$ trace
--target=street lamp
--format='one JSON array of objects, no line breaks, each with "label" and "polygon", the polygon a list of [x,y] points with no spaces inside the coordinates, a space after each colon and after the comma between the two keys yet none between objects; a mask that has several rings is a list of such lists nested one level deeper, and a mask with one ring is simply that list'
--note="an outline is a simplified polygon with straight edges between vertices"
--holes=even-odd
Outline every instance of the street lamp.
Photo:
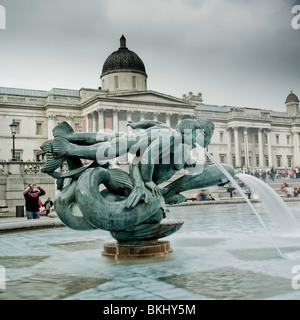
[{"label": "street lamp", "polygon": [[17,161],[15,154],[15,141],[16,129],[18,125],[16,124],[18,123],[15,123],[14,119],[13,119],[11,124],[9,125],[11,129],[12,136],[13,142],[13,148],[12,161]]}]

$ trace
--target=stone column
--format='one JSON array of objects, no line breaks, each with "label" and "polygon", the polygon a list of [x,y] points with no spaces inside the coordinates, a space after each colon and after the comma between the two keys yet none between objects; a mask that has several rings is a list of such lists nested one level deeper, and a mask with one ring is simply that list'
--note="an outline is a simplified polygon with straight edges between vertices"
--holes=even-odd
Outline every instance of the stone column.
[{"label": "stone column", "polygon": [[244,128],[244,140],[245,156],[245,165],[247,169],[249,166],[249,149],[248,140],[248,136],[247,129],[249,128]]},{"label": "stone column", "polygon": [[97,109],[98,115],[98,130],[99,132],[103,132],[104,130],[104,116],[103,109]]},{"label": "stone column", "polygon": [[92,115],[91,114],[87,114],[86,117],[86,132],[91,132]]},{"label": "stone column", "polygon": [[269,167],[272,167],[273,165],[272,153],[271,144],[271,131],[270,129],[266,129],[267,134],[268,150],[268,157]]},{"label": "stone column", "polygon": [[232,133],[230,128],[228,128],[227,131],[227,154],[228,164],[231,165],[232,165],[232,152],[231,135]]},{"label": "stone column", "polygon": [[153,119],[154,121],[158,121],[158,112],[153,112]]},{"label": "stone column", "polygon": [[[127,111],[127,123],[131,122],[132,120],[132,111]],[[132,133],[132,128],[129,126],[127,126],[127,133],[130,134]]]},{"label": "stone column", "polygon": [[93,112],[92,114],[93,128],[93,132],[97,132],[98,130],[98,120],[96,116],[96,112]]},{"label": "stone column", "polygon": [[236,164],[235,162],[236,167],[240,167],[240,153],[239,149],[238,132],[238,127],[234,127],[234,136],[235,152],[235,160]]},{"label": "stone column", "polygon": [[140,111],[140,121],[146,120],[145,119],[145,112],[144,111]]},{"label": "stone column", "polygon": [[118,110],[113,110],[113,132],[117,132],[119,131],[118,120]]},{"label": "stone column", "polygon": [[171,121],[170,120],[171,114],[167,113],[166,114],[166,124],[169,128],[171,125]]},{"label": "stone column", "polygon": [[259,165],[261,169],[264,165],[264,161],[263,160],[264,156],[263,147],[262,130],[263,129],[258,128],[258,141],[259,157]]},{"label": "stone column", "polygon": [[47,114],[48,122],[47,120],[48,124],[48,139],[53,139],[54,137],[52,131],[54,129],[55,125],[55,121],[56,115],[51,113],[52,114]]},{"label": "stone column", "polygon": [[299,132],[295,131],[293,133],[293,140],[294,144],[293,142],[294,150],[294,167],[300,166],[299,165],[299,161],[300,163],[299,156]]}]

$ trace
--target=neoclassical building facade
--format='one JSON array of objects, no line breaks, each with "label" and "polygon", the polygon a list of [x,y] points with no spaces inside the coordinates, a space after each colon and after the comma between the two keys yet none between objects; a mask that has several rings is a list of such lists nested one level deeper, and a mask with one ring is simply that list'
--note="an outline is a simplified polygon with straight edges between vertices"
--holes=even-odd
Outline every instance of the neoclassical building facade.
[{"label": "neoclassical building facade", "polygon": [[[95,88],[82,88],[78,90],[61,89],[55,88],[49,91],[8,88],[0,87],[0,160],[8,160],[12,158],[12,138],[9,126],[14,118],[17,125],[17,130],[15,144],[15,155],[18,160],[36,160],[40,155],[40,145],[46,140],[52,138],[52,130],[59,122],[66,121],[73,127],[75,132],[122,131],[132,130],[125,125],[130,121],[136,122],[145,119],[151,119],[161,121],[172,127],[176,126],[179,121],[186,118],[207,118],[215,123],[215,132],[208,150],[214,158],[222,163],[228,163],[236,167],[269,168],[273,166],[280,168],[300,166],[299,149],[300,120],[299,101],[296,95],[291,92],[287,97],[283,112],[277,112],[269,110],[223,106],[215,106],[203,103],[202,94],[195,95],[191,92],[179,98],[147,89],[147,75],[145,65],[139,56],[127,48],[126,39],[122,35],[119,49],[109,55],[104,63],[100,77],[101,81],[101,87]],[[119,161],[126,162],[128,158],[124,157]]]},{"label": "neoclassical building facade", "polygon": [[215,132],[211,143],[208,150],[219,162],[230,164],[237,168],[269,168],[273,166],[282,169],[300,166],[299,147],[300,121],[299,106],[299,101],[296,95],[291,92],[286,99],[286,112],[281,112],[251,108],[242,108],[223,106],[211,106],[202,104],[195,107],[195,118],[207,118],[215,123]]}]

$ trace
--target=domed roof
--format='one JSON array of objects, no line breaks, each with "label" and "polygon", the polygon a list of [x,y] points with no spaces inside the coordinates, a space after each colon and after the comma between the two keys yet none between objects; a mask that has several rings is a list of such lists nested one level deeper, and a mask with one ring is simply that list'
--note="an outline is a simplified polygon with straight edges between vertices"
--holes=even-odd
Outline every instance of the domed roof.
[{"label": "domed roof", "polygon": [[131,71],[141,73],[147,76],[144,64],[137,54],[129,50],[126,46],[126,39],[123,34],[120,40],[120,48],[116,51],[109,55],[103,65],[101,77],[109,73],[119,71]]},{"label": "domed roof", "polygon": [[292,90],[291,90],[290,94],[287,96],[286,101],[285,103],[294,102],[300,103],[299,102],[299,101],[298,97],[294,94]]}]

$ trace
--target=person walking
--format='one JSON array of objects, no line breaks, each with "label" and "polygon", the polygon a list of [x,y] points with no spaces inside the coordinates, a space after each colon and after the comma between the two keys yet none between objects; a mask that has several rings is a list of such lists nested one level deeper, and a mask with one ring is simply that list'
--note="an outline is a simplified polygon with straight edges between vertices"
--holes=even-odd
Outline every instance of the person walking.
[{"label": "person walking", "polygon": [[26,213],[27,219],[39,219],[40,217],[39,212],[40,206],[39,201],[39,197],[45,195],[46,191],[42,188],[36,184],[29,184],[27,189],[24,190],[23,195],[25,199]]}]

